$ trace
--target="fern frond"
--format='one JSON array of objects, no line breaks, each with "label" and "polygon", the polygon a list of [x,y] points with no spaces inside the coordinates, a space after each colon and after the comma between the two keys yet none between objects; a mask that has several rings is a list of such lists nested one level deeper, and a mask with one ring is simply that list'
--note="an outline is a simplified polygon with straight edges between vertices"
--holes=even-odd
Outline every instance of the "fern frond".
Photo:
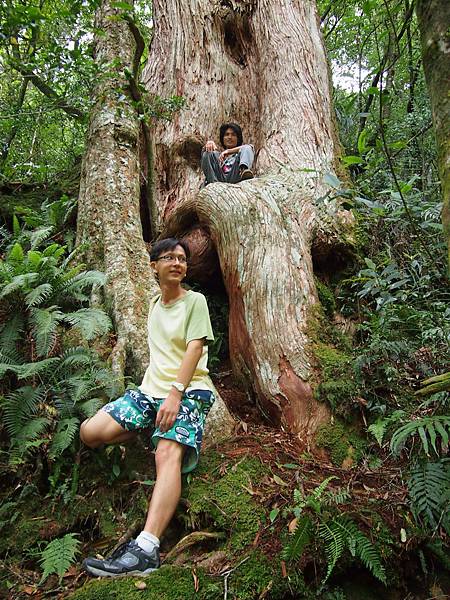
[{"label": "fern frond", "polygon": [[92,398],[90,399],[78,404],[78,407],[82,415],[88,418],[92,417],[102,407],[104,403],[101,398]]},{"label": "fern frond", "polygon": [[28,419],[33,417],[37,412],[39,405],[43,400],[45,396],[45,389],[42,385],[35,388],[31,386],[23,386],[5,397],[3,404],[4,420],[7,430],[11,437],[11,441],[14,442],[14,439],[20,435],[24,424]]},{"label": "fern frond", "polygon": [[355,523],[352,532],[352,544],[354,544],[354,555],[360,558],[366,568],[368,568],[375,577],[385,584],[386,584],[386,576],[384,568],[382,564],[380,555],[378,551],[369,539],[360,531]]},{"label": "fern frond", "polygon": [[79,534],[69,533],[63,537],[54,540],[49,543],[43,551],[40,560],[43,571],[43,574],[40,583],[46,580],[49,575],[53,573],[57,574],[61,580],[64,574],[75,561],[76,556],[79,552],[80,541],[75,538]]},{"label": "fern frond", "polygon": [[22,313],[17,313],[12,316],[10,320],[3,325],[0,331],[0,350],[4,352],[16,351],[18,342],[20,340],[25,329],[25,319]]},{"label": "fern frond", "polygon": [[32,250],[38,247],[45,241],[50,237],[53,232],[53,226],[49,226],[47,227],[40,227],[34,230],[30,235],[30,246]]},{"label": "fern frond", "polygon": [[21,291],[22,293],[26,293],[29,289],[39,278],[39,273],[23,273],[18,275],[14,276],[10,282],[3,286],[0,293],[0,299],[4,298],[15,292]]},{"label": "fern frond", "polygon": [[63,294],[76,300],[83,301],[88,298],[84,292],[86,289],[90,290],[94,285],[101,286],[105,284],[106,280],[106,276],[102,273],[98,271],[84,271],[75,275],[71,278],[64,276],[65,282],[61,290]]},{"label": "fern frond", "polygon": [[78,431],[79,427],[79,419],[75,417],[65,419],[61,420],[58,424],[56,432],[54,435],[50,446],[49,453],[50,458],[54,458],[59,455],[70,446]]},{"label": "fern frond", "polygon": [[18,464],[22,462],[24,457],[30,449],[36,448],[47,442],[49,440],[41,435],[48,426],[50,422],[48,418],[44,417],[35,417],[24,425],[18,435],[12,439],[12,444],[9,458],[10,464]]},{"label": "fern frond", "polygon": [[53,291],[53,286],[49,283],[43,283],[38,286],[29,292],[25,297],[25,302],[28,308],[39,306],[41,304],[50,297]]},{"label": "fern frond", "polygon": [[415,420],[410,421],[395,431],[392,437],[390,446],[393,454],[399,454],[403,448],[408,439],[417,435],[420,437],[425,454],[429,455],[429,450],[427,433],[433,430],[433,434],[430,437],[430,442],[437,455],[439,453],[435,445],[437,434],[441,435],[443,447],[448,446],[450,426],[450,416],[433,415],[435,416],[425,417]]},{"label": "fern frond", "polygon": [[79,330],[84,339],[90,340],[99,335],[102,335],[108,332],[112,326],[111,321],[104,311],[94,308],[83,308],[75,312],[64,315],[64,320],[72,326]]},{"label": "fern frond", "polygon": [[348,489],[340,488],[335,491],[329,491],[324,495],[322,503],[326,506],[338,505],[347,503],[351,499],[351,495]]},{"label": "fern frond", "polygon": [[336,520],[331,520],[333,521],[320,523],[318,529],[318,533],[325,543],[325,552],[327,559],[327,572],[322,584],[326,582],[331,574],[337,562],[342,555],[345,548],[346,536],[344,535],[345,531],[338,523]]},{"label": "fern frond", "polygon": [[388,426],[390,422],[386,419],[378,418],[376,422],[368,426],[368,432],[374,436],[380,447],[382,446],[382,442]]},{"label": "fern frond", "polygon": [[311,493],[312,496],[317,500],[319,500],[324,492],[329,483],[334,479],[338,479],[337,478],[336,476],[331,476],[322,481],[320,485],[315,488]]},{"label": "fern frond", "polygon": [[51,368],[55,368],[55,367],[59,362],[61,358],[55,357],[45,359],[31,363],[27,363],[23,365],[14,365],[14,367],[10,366],[10,370],[14,371],[17,375],[19,379],[25,379],[39,375],[42,375]]},{"label": "fern frond", "polygon": [[313,524],[309,516],[305,515],[298,519],[297,525],[294,531],[291,535],[291,538],[288,544],[283,548],[282,556],[284,560],[298,560],[300,557],[305,547],[309,542],[313,528]]},{"label": "fern frond", "polygon": [[386,577],[379,553],[370,540],[361,532],[356,524],[349,517],[345,516],[337,517],[327,523],[322,523],[319,527],[319,534],[324,540],[328,544],[325,549],[328,561],[328,568],[326,576],[322,583],[325,583],[329,577],[337,561],[341,556],[345,546],[348,546],[353,556],[359,557],[363,563],[372,573],[377,578],[384,583],[386,583]]},{"label": "fern frond", "polygon": [[450,496],[450,468],[447,460],[443,460],[433,463],[425,461],[416,464],[411,471],[408,481],[408,488],[412,509],[416,516],[424,519],[427,524],[433,528],[437,527],[440,518],[449,502]]},{"label": "fern frond", "polygon": [[92,362],[92,358],[90,354],[84,347],[80,346],[68,348],[62,355],[61,358],[61,362],[59,368],[63,373],[72,368],[73,367],[84,366],[88,365]]},{"label": "fern frond", "polygon": [[58,325],[63,321],[65,317],[64,313],[56,306],[52,306],[44,309],[36,308],[32,309],[30,317],[30,322],[32,325],[33,333],[36,343],[36,352],[39,357],[47,355],[53,346],[56,339]]}]

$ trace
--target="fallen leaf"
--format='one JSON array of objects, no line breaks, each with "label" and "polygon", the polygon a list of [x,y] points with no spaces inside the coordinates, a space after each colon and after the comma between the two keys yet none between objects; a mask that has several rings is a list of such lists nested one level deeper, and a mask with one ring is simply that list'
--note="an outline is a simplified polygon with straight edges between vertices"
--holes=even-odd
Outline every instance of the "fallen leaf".
[{"label": "fallen leaf", "polygon": [[139,590],[145,590],[147,588],[147,584],[145,582],[141,581],[137,581],[136,583],[135,581],[135,587]]},{"label": "fallen leaf", "polygon": [[35,594],[36,590],[36,587],[29,585],[25,585],[27,586],[24,586],[22,591],[26,593],[27,595],[31,595]]},{"label": "fallen leaf", "polygon": [[284,561],[281,561],[281,565],[282,577],[285,578],[287,577],[287,572],[286,565]]},{"label": "fallen leaf", "polygon": [[282,480],[279,476],[275,475],[273,475],[273,481],[279,485],[286,486],[287,486],[287,483]]},{"label": "fallen leaf", "polygon": [[289,523],[288,528],[289,532],[292,533],[294,532],[297,527],[298,521],[298,520],[299,519],[295,518]]}]

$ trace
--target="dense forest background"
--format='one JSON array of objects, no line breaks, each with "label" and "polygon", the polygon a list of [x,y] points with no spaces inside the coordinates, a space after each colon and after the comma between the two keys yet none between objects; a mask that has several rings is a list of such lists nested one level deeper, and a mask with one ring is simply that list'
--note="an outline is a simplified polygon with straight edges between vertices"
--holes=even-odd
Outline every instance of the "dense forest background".
[{"label": "dense forest background", "polygon": [[[140,122],[143,148],[152,123],[168,124],[190,106],[182,96],[148,96],[139,78],[149,56],[153,24],[150,3],[51,0],[7,0],[0,8],[0,232],[0,445],[0,565],[0,594],[9,598],[42,597],[123,598],[139,593],[149,598],[323,598],[329,600],[443,598],[448,591],[449,479],[448,359],[450,319],[446,242],[441,217],[445,189],[436,138],[446,132],[434,129],[415,2],[406,1],[344,0],[317,3],[332,78],[334,111],[342,148],[338,167],[322,175],[330,191],[316,201],[324,214],[335,204],[355,217],[354,241],[344,260],[338,253],[314,264],[315,282],[320,302],[309,320],[314,398],[329,409],[331,418],[308,444],[275,426],[258,407],[258,398],[242,386],[229,367],[228,298],[222,287],[205,288],[217,337],[209,359],[214,381],[235,421],[230,440],[209,447],[198,472],[185,482],[182,506],[164,541],[167,565],[138,588],[131,581],[86,584],[78,565],[81,554],[111,550],[120,536],[131,536],[143,517],[147,495],[153,483],[147,439],[131,452],[121,446],[91,453],[79,445],[78,424],[132,382],[133,365],[118,371],[111,355],[119,329],[112,307],[98,299],[107,277],[90,260],[96,242],[76,244],[77,202],[90,115],[95,107],[94,87],[114,81],[116,102],[130,99]],[[93,42],[106,36],[94,16],[102,4],[108,4],[115,20],[129,27],[137,46],[133,68],[117,76],[121,61],[98,62]],[[143,196],[141,211],[145,242],[154,240],[162,227]],[[138,177],[150,187],[152,175],[151,169]]]}]

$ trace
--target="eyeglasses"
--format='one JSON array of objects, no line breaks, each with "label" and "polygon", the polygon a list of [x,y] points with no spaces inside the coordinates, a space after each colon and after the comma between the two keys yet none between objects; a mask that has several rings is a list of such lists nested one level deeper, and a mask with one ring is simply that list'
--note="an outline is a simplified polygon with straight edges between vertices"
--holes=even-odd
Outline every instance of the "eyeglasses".
[{"label": "eyeglasses", "polygon": [[187,260],[185,256],[164,255],[160,257],[155,260],[159,261],[161,260],[169,263],[170,262],[174,262],[178,261],[179,263],[183,265],[187,264]]}]

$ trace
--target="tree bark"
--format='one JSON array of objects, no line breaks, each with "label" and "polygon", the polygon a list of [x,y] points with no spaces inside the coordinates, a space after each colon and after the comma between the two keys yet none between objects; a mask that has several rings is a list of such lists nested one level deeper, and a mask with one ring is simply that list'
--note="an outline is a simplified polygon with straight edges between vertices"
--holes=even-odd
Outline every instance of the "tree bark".
[{"label": "tree bark", "polygon": [[[186,98],[187,109],[178,113],[170,124],[154,124],[155,193],[162,221],[167,221],[163,234],[189,235],[190,228],[201,226],[215,244],[230,304],[230,356],[234,372],[252,388],[262,412],[272,422],[310,440],[319,425],[328,419],[328,408],[313,398],[314,365],[309,350],[308,320],[318,302],[313,276],[312,252],[316,263],[330,267],[330,255],[339,258],[351,244],[352,216],[324,199],[329,191],[323,176],[332,171],[339,148],[332,111],[328,69],[315,4],[309,1],[232,0],[225,2],[205,0],[154,0],[155,33],[144,80],[150,94],[168,95],[174,92]],[[202,178],[199,166],[201,147],[206,139],[216,136],[221,123],[231,120],[243,125],[244,139],[256,145],[258,173],[265,176],[236,185],[212,184],[197,194]]]},{"label": "tree bark", "polygon": [[448,245],[448,264],[450,276],[450,121],[449,117],[450,111],[450,35],[449,31],[450,13],[450,4],[445,0],[418,0],[416,7],[421,39],[424,72],[430,96],[433,120],[438,152],[438,164],[442,188],[443,204],[442,219],[444,227],[444,231]]}]

